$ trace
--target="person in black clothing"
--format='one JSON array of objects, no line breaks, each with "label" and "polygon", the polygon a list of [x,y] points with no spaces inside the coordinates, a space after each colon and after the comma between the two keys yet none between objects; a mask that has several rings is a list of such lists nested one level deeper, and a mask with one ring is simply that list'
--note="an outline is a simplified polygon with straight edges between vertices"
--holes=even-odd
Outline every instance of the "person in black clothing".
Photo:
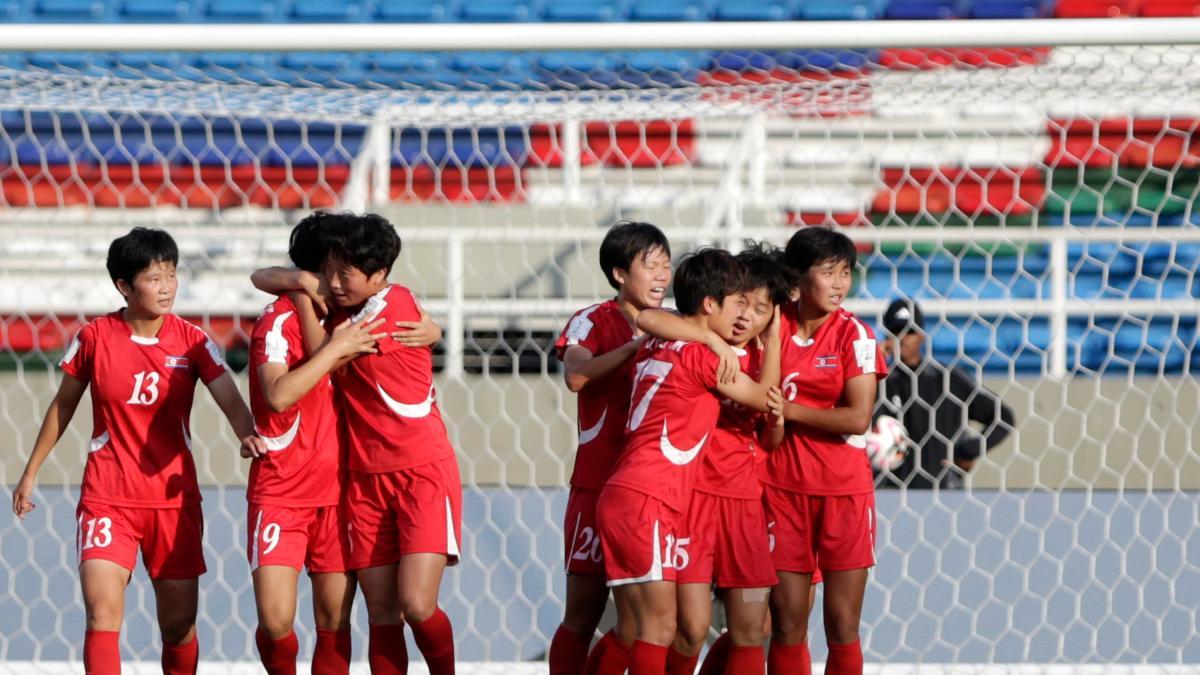
[{"label": "person in black clothing", "polygon": [[[880,388],[876,415],[891,415],[901,421],[913,442],[901,466],[876,478],[881,487],[937,488],[960,488],[965,475],[985,452],[1001,443],[1012,431],[1015,419],[1012,409],[961,370],[940,364],[927,355],[923,313],[916,301],[901,299],[891,302],[882,319],[886,337],[884,351],[893,361],[888,375]],[[978,433],[969,427],[970,421],[982,424],[982,432]]]}]

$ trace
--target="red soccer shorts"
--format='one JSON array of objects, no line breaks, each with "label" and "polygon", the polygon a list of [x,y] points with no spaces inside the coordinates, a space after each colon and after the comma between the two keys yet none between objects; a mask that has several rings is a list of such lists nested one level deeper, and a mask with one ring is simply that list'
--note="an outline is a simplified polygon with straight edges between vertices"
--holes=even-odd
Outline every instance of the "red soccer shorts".
[{"label": "red soccer shorts", "polygon": [[79,562],[98,559],[111,561],[131,571],[135,568],[139,547],[147,574],[153,579],[186,579],[198,577],[206,571],[202,548],[203,514],[199,503],[167,508],[141,508],[117,506],[81,500],[77,508],[77,551]]},{"label": "red soccer shorts", "polygon": [[602,544],[607,586],[614,586],[655,581],[676,581],[676,554],[675,545],[684,521],[683,516],[658,499],[624,487],[609,485],[601,491],[596,507],[596,521]]},{"label": "red soccer shorts", "polygon": [[248,535],[247,554],[252,570],[273,565],[290,567],[300,571],[305,565],[311,574],[347,572],[345,523],[339,506],[316,507],[295,507],[251,504],[248,513]]},{"label": "red soccer shorts", "polygon": [[564,522],[564,560],[567,573],[603,576],[605,572],[604,556],[599,535],[596,528],[596,506],[600,491],[573,487],[569,495]]},{"label": "red soccer shorts", "polygon": [[676,557],[678,564],[677,583],[715,583],[718,588],[764,588],[779,583],[772,560],[762,500],[729,498],[695,491],[689,505],[686,535],[678,540],[676,547]]},{"label": "red soccer shorts", "polygon": [[345,506],[346,519],[349,526],[349,568],[362,569],[398,562],[402,556],[418,553],[435,553],[447,555],[450,565],[456,564],[460,555],[462,490],[457,461],[453,456],[447,459],[405,469],[378,474],[351,472]]},{"label": "red soccer shorts", "polygon": [[773,560],[779,572],[811,573],[819,569],[826,572],[868,568],[875,565],[874,549],[876,526],[874,493],[844,496],[823,496],[803,495],[765,485],[764,502],[772,543]]}]

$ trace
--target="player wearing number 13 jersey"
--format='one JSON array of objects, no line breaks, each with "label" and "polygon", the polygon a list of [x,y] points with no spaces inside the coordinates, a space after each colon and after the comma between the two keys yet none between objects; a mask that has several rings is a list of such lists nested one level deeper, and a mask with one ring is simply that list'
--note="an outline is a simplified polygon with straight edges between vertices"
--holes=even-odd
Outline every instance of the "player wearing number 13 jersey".
[{"label": "player wearing number 13 jersey", "polygon": [[831,675],[860,675],[863,667],[858,633],[868,568],[874,564],[875,511],[872,474],[861,435],[868,429],[875,401],[877,381],[886,376],[886,363],[869,327],[840,306],[849,293],[856,254],[853,242],[839,231],[812,226],[794,234],[785,250],[785,261],[800,277],[800,298],[783,309],[781,372],[784,398],[779,407],[787,425],[781,447],[769,454],[765,472],[765,503],[775,542],[773,556],[780,580],[772,599],[774,631],[770,659],[774,673],[796,672],[791,665],[807,658],[806,638],[811,575],[819,568],[823,575],[826,636],[830,652],[825,672]]},{"label": "player wearing number 13 jersey", "polygon": [[[593,664],[599,674],[616,673],[631,663],[633,672],[664,673],[668,647],[675,634],[675,545],[685,525],[685,513],[699,461],[718,419],[720,394],[754,409],[766,411],[766,389],[740,372],[729,385],[717,381],[718,358],[702,343],[654,339],[646,341],[638,355],[624,450],[597,503],[597,521],[605,557],[606,574],[618,608],[616,639],[624,642],[631,633],[634,639],[627,664],[613,657],[621,650],[609,648]],[[743,319],[745,274],[737,260],[726,251],[705,249],[684,258],[675,275],[676,306],[685,319],[730,341],[736,324]],[[624,625],[632,617],[635,627]]]},{"label": "player wearing number 13 jersey", "polygon": [[86,672],[96,675],[120,673],[119,635],[126,589],[140,549],[146,570],[154,583],[159,625],[163,639],[162,668],[168,675],[195,673],[198,659],[195,623],[198,599],[198,576],[205,571],[201,545],[203,526],[189,424],[196,380],[205,384],[242,440],[243,451],[251,455],[261,450],[261,440],[254,437],[252,419],[214,343],[197,327],[169,313],[178,287],[175,271],[179,250],[165,231],[138,228],[111,242],[106,266],[127,307],[89,322],[72,342],[61,363],[64,377],[44,420],[32,454],[14,496],[14,511],[22,517],[35,506],[30,498],[38,470],[68,424],[86,388],[92,390],[93,426],[77,511],[79,569],[87,617],[83,654]]}]

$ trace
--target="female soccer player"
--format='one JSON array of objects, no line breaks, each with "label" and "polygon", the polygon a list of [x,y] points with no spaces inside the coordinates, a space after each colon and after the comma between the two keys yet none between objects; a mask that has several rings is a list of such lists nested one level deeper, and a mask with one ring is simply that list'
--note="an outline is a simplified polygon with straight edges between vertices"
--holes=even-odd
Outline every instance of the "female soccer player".
[{"label": "female soccer player", "polygon": [[127,306],[88,323],[74,339],[60,364],[65,375],[44,419],[32,453],[13,496],[13,511],[21,518],[36,507],[31,498],[38,471],[68,425],[85,390],[92,387],[93,429],[77,512],[79,570],[86,613],[84,664],[88,675],[116,675],[121,669],[118,639],[123,616],[125,591],[140,550],[155,593],[159,627],[164,641],[161,660],[164,675],[193,675],[197,669],[198,649],[195,628],[198,599],[198,576],[203,573],[201,496],[192,455],[189,423],[196,380],[203,381],[240,439],[243,455],[261,455],[266,446],[255,434],[252,417],[214,343],[199,328],[170,313],[177,290],[178,246],[166,231],[138,227],[110,244],[106,268]]},{"label": "female soccer player", "polygon": [[878,380],[886,376],[886,363],[870,328],[841,306],[851,289],[856,252],[851,239],[829,228],[809,227],[794,233],[786,248],[783,260],[801,277],[799,302],[786,305],[782,314],[782,389],[786,401],[777,401],[776,412],[788,422],[782,446],[768,455],[764,476],[766,509],[774,541],[773,556],[780,583],[771,592],[773,634],[768,665],[771,675],[802,673],[808,661],[807,635],[812,575],[819,569],[825,582],[824,609],[829,656],[825,672],[829,675],[859,675],[864,667],[858,633],[868,571],[874,564],[875,511],[872,473],[862,435],[869,429]]}]

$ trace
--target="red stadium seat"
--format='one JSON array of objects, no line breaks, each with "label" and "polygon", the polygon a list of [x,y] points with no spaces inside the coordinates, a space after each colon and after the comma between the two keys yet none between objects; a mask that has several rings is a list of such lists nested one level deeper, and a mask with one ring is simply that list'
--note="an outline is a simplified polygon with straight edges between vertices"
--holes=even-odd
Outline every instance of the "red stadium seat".
[{"label": "red stadium seat", "polygon": [[1053,167],[1073,167],[1080,166],[1095,168],[1111,166],[1115,163],[1122,166],[1141,167],[1147,166],[1193,168],[1200,167],[1200,141],[1193,140],[1200,127],[1200,120],[1187,118],[1134,120],[1126,118],[1103,120],[1056,120],[1049,122],[1048,131],[1052,139],[1052,146],[1045,159],[1047,165]]},{"label": "red stadium seat", "polygon": [[1061,18],[1109,18],[1135,16],[1138,14],[1139,0],[1059,0],[1055,15]]},{"label": "red stadium seat", "polygon": [[1200,16],[1200,0],[1142,0],[1140,11],[1140,16],[1147,17],[1183,17]]},{"label": "red stadium seat", "polygon": [[422,166],[413,168],[396,167],[392,169],[391,178],[390,199],[404,201],[429,201],[459,203],[501,202],[515,202],[522,198],[521,175],[514,167],[447,167],[441,170]]},{"label": "red stadium seat", "polygon": [[981,48],[948,48],[944,49],[922,48],[886,49],[881,51],[880,62],[883,67],[894,70],[929,70],[948,67],[1013,67],[1025,65],[1038,65],[1046,62],[1052,48],[1045,47]]},{"label": "red stadium seat", "polygon": [[1045,195],[1045,181],[1041,170],[1032,167],[1015,169],[998,167],[978,168],[941,167],[908,169],[890,168],[883,170],[884,188],[877,193],[872,208],[875,213],[943,213],[953,208],[967,215],[999,215],[1012,216],[1025,215],[1040,209]]},{"label": "red stadium seat", "polygon": [[[692,162],[697,154],[693,121],[689,120],[650,120],[652,121],[594,122],[584,125],[581,143],[581,164],[586,165],[603,163],[609,166],[643,168],[682,164]],[[559,126],[539,125],[531,129],[529,150],[532,166],[558,167],[562,165],[562,141],[558,134],[562,131]]]}]

